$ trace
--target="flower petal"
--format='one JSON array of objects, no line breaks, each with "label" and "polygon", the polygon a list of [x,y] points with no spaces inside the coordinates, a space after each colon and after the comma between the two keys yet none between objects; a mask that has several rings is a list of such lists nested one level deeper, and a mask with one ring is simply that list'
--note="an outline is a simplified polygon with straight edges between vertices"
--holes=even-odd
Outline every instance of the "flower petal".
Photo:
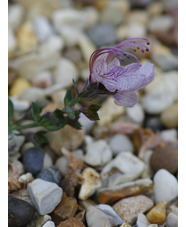
[{"label": "flower petal", "polygon": [[138,101],[136,93],[133,91],[128,92],[124,91],[119,91],[121,92],[118,92],[113,96],[115,100],[115,103],[118,105],[127,106],[125,107],[130,107],[134,106],[137,102]]}]

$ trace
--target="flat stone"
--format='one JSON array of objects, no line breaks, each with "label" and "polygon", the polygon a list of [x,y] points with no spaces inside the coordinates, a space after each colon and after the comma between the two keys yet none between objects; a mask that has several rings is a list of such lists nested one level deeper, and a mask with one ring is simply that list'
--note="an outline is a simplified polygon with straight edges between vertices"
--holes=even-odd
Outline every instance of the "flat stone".
[{"label": "flat stone", "polygon": [[140,179],[138,180],[121,184],[108,188],[103,188],[98,190],[98,194],[97,195],[99,203],[112,203],[118,200],[123,198],[140,194],[143,194],[147,192],[151,192],[153,187],[152,182],[150,179]]},{"label": "flat stone", "polygon": [[44,151],[39,149],[35,147],[34,147],[32,148],[31,148],[25,151],[24,155],[23,156],[23,163],[25,171],[32,173],[34,175],[38,174],[41,170],[43,166]]},{"label": "flat stone", "polygon": [[151,223],[160,225],[164,223],[166,218],[166,212],[167,204],[166,202],[162,200],[146,214],[146,216],[149,222]]},{"label": "flat stone", "polygon": [[59,130],[52,132],[48,132],[47,135],[48,141],[49,139],[50,146],[54,152],[61,155],[61,148],[64,147],[68,150],[75,150],[82,144],[83,140],[84,139],[82,130],[79,130],[75,129],[69,125],[66,125],[65,127]]},{"label": "flat stone", "polygon": [[55,70],[54,73],[54,83],[61,84],[64,86],[62,87],[67,87],[71,85],[72,85],[73,81],[72,83],[73,78],[76,81],[78,77],[78,73],[76,67],[74,63],[66,58],[61,58],[57,65]]},{"label": "flat stone", "polygon": [[[167,171],[167,170],[163,169],[159,169],[154,176],[153,180],[154,182],[154,187],[153,185],[154,190],[155,202],[157,203],[161,201],[161,200],[165,200],[167,203],[171,201],[173,199],[178,196],[178,183],[176,177]],[[166,185],[166,187],[163,186]]]},{"label": "flat stone", "polygon": [[178,127],[178,103],[175,103],[173,104],[169,107],[161,114],[161,118],[160,118],[164,126],[166,126],[168,128],[174,128]]},{"label": "flat stone", "polygon": [[140,213],[144,213],[146,212],[153,207],[153,201],[149,198],[147,196],[141,195],[137,195],[139,196],[128,197],[130,198],[125,198],[113,205],[113,208],[118,215],[125,221],[130,224],[134,224],[137,218],[139,212]]},{"label": "flat stone", "polygon": [[[130,152],[129,152],[123,151],[125,152],[121,152],[112,160],[102,169],[101,173],[102,179],[106,179],[110,177],[112,174],[113,169],[118,170],[117,172],[122,173],[121,177],[125,176],[125,177],[129,176],[133,178],[134,179],[138,178],[142,173],[144,169],[145,165],[143,162]],[[115,185],[114,182],[113,185]],[[121,181],[120,183],[122,183]]]},{"label": "flat stone", "polygon": [[89,197],[94,194],[97,189],[101,188],[102,183],[101,181],[101,177],[99,173],[92,168],[88,167],[83,170],[82,175],[83,179],[84,179],[79,192],[79,199],[84,200],[85,200]]},{"label": "flat stone", "polygon": [[66,220],[74,216],[76,213],[78,209],[78,205],[76,200],[75,198],[66,196],[66,195],[64,192],[63,195],[61,202],[58,205],[54,210],[52,214],[53,219],[56,225],[57,225],[61,222]]},{"label": "flat stone", "polygon": [[134,147],[130,139],[126,136],[122,134],[117,134],[115,135],[110,138],[109,139],[109,145],[114,155],[116,155],[121,152],[126,151],[134,152],[132,151],[134,151]]},{"label": "flat stone", "polygon": [[166,224],[167,226],[170,227],[178,227],[178,216],[172,212],[171,212],[167,215]]},{"label": "flat stone", "polygon": [[117,41],[116,35],[116,31],[114,27],[106,23],[99,23],[89,29],[87,32],[88,35],[94,44],[99,47],[102,46],[106,45],[113,44]]},{"label": "flat stone", "polygon": [[126,108],[126,112],[129,118],[135,122],[141,124],[143,123],[145,116],[144,111],[142,107],[139,103],[136,103],[133,107],[129,108]]},{"label": "flat stone", "polygon": [[18,227],[22,227],[29,223],[33,218],[35,212],[33,206],[32,207],[29,203],[17,198],[14,197],[10,195],[8,197],[8,226],[13,227],[17,226]]},{"label": "flat stone", "polygon": [[88,207],[86,213],[86,220],[88,224],[89,227],[106,226],[110,227],[119,225],[123,223],[123,221],[109,205],[105,205],[101,204],[102,205],[94,206],[96,207],[90,206]]},{"label": "flat stone", "polygon": [[137,221],[136,222],[136,226],[139,227],[148,227],[149,223],[150,224],[146,217],[143,213],[138,213]]},{"label": "flat stone", "polygon": [[35,180],[28,184],[27,187],[29,194],[33,203],[35,207],[41,216],[42,215],[47,214],[53,211],[55,208],[60,202],[62,197],[63,191],[57,184],[45,181],[46,180],[39,179],[35,179]]},{"label": "flat stone", "polygon": [[21,93],[31,87],[31,84],[28,82],[29,81],[23,78],[19,77],[15,79],[14,83],[11,88],[9,93],[11,97],[12,96],[13,96]]},{"label": "flat stone", "polygon": [[146,112],[152,114],[158,114],[162,112],[172,105],[177,99],[178,97],[178,79],[177,72],[175,71],[169,71],[171,72],[164,73],[160,76],[155,77],[155,78],[152,83],[149,84],[145,89],[147,93],[146,94],[141,100],[142,105],[145,111]]},{"label": "flat stone", "polygon": [[83,158],[84,162],[90,165],[95,166],[103,166],[110,161],[112,157],[112,153],[109,147],[106,142],[107,141],[101,140],[97,140],[99,141],[94,141],[87,144],[86,149],[86,153],[84,157]]},{"label": "flat stone", "polygon": [[157,16],[153,18],[149,21],[148,27],[151,32],[160,31],[168,31],[173,27],[174,21],[172,17],[168,15],[160,15],[162,16]]},{"label": "flat stone", "polygon": [[173,147],[167,146],[163,147],[157,147],[154,151],[151,157],[150,162],[152,169],[156,172],[160,169],[165,169],[169,171],[170,173],[175,174],[178,170],[178,149]]}]

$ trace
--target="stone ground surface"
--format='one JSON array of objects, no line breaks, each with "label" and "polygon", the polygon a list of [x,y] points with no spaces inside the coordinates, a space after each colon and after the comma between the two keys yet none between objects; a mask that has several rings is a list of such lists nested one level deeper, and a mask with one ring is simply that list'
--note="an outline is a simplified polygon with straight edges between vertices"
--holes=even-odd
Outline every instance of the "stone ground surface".
[{"label": "stone ground surface", "polygon": [[18,120],[29,107],[33,101],[45,107],[45,111],[50,111],[63,106],[63,99],[66,91],[72,84],[74,78],[80,88],[89,76],[88,62],[92,52],[100,47],[110,46],[129,38],[139,37],[148,38],[151,44],[149,54],[136,53],[142,63],[151,62],[155,65],[155,80],[138,94],[138,102],[133,108],[127,108],[116,105],[111,97],[105,97],[95,102],[103,106],[99,111],[100,121],[94,122],[89,120],[82,113],[80,120],[82,130],[76,130],[69,126],[55,132],[48,133],[49,144],[41,150],[35,148],[33,143],[26,140],[25,136],[15,136],[13,140],[9,141],[9,175],[8,179],[9,193],[9,226],[44,227],[69,227],[135,226],[139,227],[158,226],[174,227],[178,226],[178,145],[177,141],[178,119],[178,68],[177,1],[171,0],[123,0],[111,1],[101,0],[97,1],[89,0],[54,0],[50,1],[42,0],[10,0],[9,5],[9,14],[8,21],[9,25],[8,44],[9,61],[8,80],[9,96],[15,107],[14,120]]}]

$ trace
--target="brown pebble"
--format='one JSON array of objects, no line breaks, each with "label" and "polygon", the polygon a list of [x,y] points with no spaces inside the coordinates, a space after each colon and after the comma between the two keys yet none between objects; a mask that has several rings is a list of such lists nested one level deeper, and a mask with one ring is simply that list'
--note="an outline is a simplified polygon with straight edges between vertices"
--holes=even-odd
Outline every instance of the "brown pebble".
[{"label": "brown pebble", "polygon": [[166,146],[162,147],[157,147],[154,151],[150,159],[150,164],[152,168],[155,172],[159,170],[160,169],[165,169],[169,171],[170,173],[174,174],[177,172],[178,168],[178,149],[174,147]]},{"label": "brown pebble", "polygon": [[162,113],[160,118],[162,123],[164,123],[162,124],[168,128],[176,128],[178,125],[178,103],[175,103],[168,108]]},{"label": "brown pebble", "polygon": [[85,225],[79,220],[75,218],[69,218],[69,219],[63,222],[62,222],[58,225],[56,226],[59,227],[85,227]]},{"label": "brown pebble", "polygon": [[76,199],[72,197],[67,197],[65,193],[63,193],[63,197],[62,200],[59,204],[54,210],[52,215],[55,223],[58,224],[62,221],[64,221],[69,218],[73,217],[77,211],[78,207]]}]

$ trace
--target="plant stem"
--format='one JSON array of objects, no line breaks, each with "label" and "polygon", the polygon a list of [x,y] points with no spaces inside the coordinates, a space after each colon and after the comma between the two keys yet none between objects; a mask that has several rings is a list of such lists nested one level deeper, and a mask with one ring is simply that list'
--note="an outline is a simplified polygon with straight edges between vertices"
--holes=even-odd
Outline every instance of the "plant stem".
[{"label": "plant stem", "polygon": [[37,123],[30,123],[32,124],[28,124],[20,126],[15,126],[9,129],[12,131],[13,130],[20,130],[30,128],[41,126]]}]

